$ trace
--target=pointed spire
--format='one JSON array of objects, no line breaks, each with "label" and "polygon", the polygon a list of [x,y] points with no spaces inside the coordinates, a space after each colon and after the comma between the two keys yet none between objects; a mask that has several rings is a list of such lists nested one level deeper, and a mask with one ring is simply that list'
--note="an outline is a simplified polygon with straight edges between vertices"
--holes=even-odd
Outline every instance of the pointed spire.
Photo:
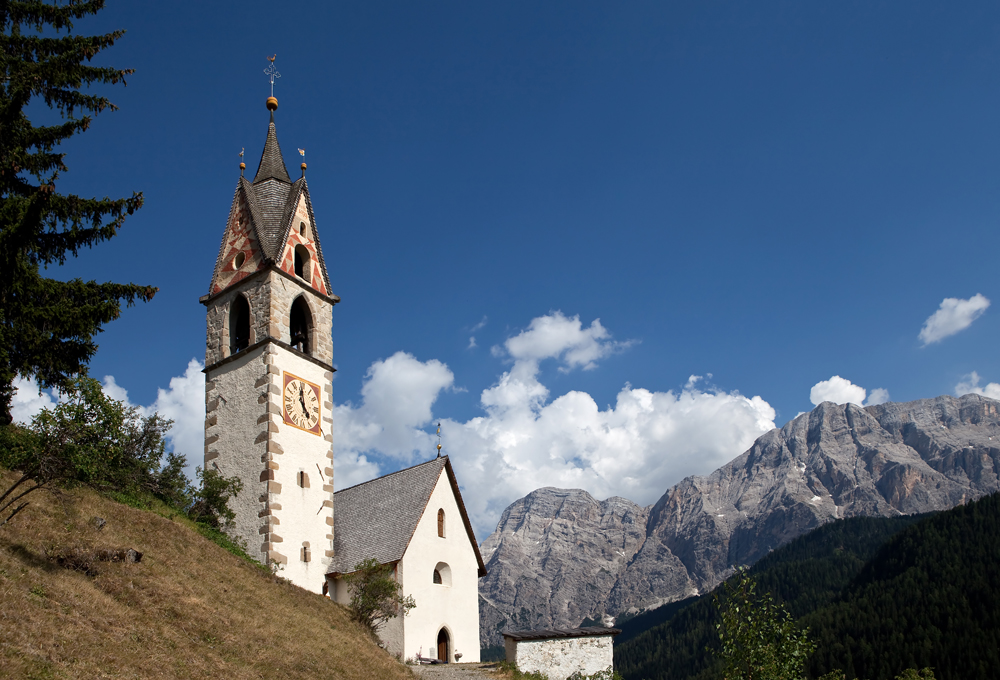
[{"label": "pointed spire", "polygon": [[270,97],[267,103],[267,107],[270,111],[270,121],[266,140],[259,167],[253,182],[254,184],[272,178],[291,183],[281,152],[277,139],[274,118],[274,111],[277,107],[277,99]]}]

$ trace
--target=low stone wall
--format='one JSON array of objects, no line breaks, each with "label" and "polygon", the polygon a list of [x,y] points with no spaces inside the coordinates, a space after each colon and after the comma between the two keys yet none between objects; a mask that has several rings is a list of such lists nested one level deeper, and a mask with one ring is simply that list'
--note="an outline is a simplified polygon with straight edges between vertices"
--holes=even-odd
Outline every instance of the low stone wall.
[{"label": "low stone wall", "polygon": [[540,672],[552,680],[564,680],[576,671],[589,676],[613,666],[613,636],[621,632],[616,629],[584,628],[538,631],[522,631],[504,634],[506,659],[523,672]]}]

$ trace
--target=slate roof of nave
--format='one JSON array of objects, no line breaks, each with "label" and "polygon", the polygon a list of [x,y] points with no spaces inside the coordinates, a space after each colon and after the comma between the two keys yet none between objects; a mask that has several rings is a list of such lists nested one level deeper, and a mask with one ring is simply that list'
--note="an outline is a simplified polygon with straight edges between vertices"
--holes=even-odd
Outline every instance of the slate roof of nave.
[{"label": "slate roof of nave", "polygon": [[478,562],[480,576],[485,576],[486,571],[448,456],[444,456],[337,492],[334,496],[334,555],[327,573],[351,573],[359,562],[373,557],[381,564],[396,562],[401,559],[427,506],[442,469],[446,472],[460,510],[461,517]]},{"label": "slate roof of nave", "polygon": [[[332,290],[326,268],[307,184],[304,176],[291,183],[277,139],[274,117],[272,111],[259,167],[252,183],[241,175],[236,192],[243,197],[250,211],[250,228],[260,246],[263,257],[269,264],[279,264],[292,227],[293,218],[300,199],[304,195],[312,229],[311,233],[328,294]],[[225,248],[225,232],[213,280],[214,284]]]}]

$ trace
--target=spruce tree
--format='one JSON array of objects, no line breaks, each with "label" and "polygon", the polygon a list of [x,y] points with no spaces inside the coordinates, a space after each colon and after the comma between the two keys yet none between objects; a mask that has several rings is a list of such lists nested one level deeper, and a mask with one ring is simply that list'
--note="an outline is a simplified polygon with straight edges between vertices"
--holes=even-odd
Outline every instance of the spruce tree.
[{"label": "spruce tree", "polygon": [[[40,267],[64,263],[67,257],[115,236],[126,218],[144,203],[141,192],[126,198],[85,198],[56,191],[60,173],[67,171],[63,154],[55,150],[62,141],[87,129],[94,114],[117,108],[105,97],[80,90],[101,84],[123,84],[133,70],[90,66],[86,63],[122,36],[124,30],[96,36],[73,35],[73,21],[98,12],[104,4],[103,0],[57,2],[0,0],[0,202],[0,425],[9,423],[15,376],[34,377],[42,387],[67,387],[75,376],[86,374],[87,363],[97,350],[95,335],[121,314],[121,305],[152,299],[157,287],[81,280],[61,281],[41,276]],[[30,101],[39,98],[62,115],[62,121],[53,125],[33,125],[25,113]]]}]

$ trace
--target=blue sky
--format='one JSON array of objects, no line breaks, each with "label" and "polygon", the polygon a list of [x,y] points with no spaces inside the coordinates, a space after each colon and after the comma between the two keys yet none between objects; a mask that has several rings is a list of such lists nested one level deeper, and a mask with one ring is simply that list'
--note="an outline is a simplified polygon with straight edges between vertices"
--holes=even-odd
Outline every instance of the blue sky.
[{"label": "blue sky", "polygon": [[[207,289],[236,181],[241,147],[253,172],[266,136],[267,57],[277,52],[277,131],[290,167],[305,147],[309,183],[333,290],[343,298],[334,317],[335,393],[344,434],[338,441],[338,487],[433,455],[432,427],[439,419],[482,538],[505,504],[540,484],[579,485],[600,497],[617,493],[648,504],[684,474],[706,473],[741,452],[760,432],[812,408],[812,398],[909,400],[976,389],[1000,396],[996,265],[1000,236],[1000,7],[994,3],[583,3],[113,3],[97,17],[79,24],[80,31],[128,30],[100,62],[137,69],[126,87],[107,90],[121,111],[99,115],[88,132],[64,146],[69,168],[57,188],[90,196],[145,194],[146,203],[117,237],[52,274],[158,285],[155,301],[129,310],[104,332],[91,374],[109,377],[136,405],[160,405],[200,437],[196,359],[204,359],[204,308],[196,301]],[[421,395],[410,408],[384,404],[403,387]],[[642,427],[629,414],[629,399],[652,414]]]}]

